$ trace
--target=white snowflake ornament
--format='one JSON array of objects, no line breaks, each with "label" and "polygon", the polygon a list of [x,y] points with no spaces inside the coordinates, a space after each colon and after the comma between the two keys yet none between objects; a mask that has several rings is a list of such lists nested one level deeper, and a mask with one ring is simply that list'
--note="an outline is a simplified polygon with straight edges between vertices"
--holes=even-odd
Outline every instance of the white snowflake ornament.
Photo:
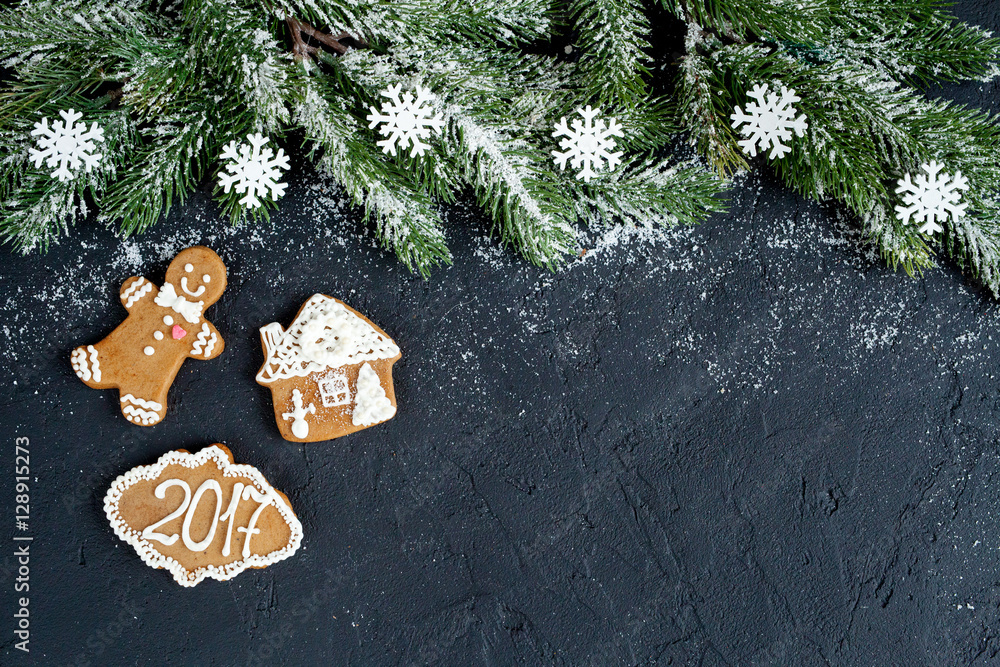
[{"label": "white snowflake ornament", "polygon": [[51,128],[47,117],[36,123],[30,135],[38,137],[37,143],[38,149],[30,149],[30,157],[34,162],[36,168],[40,168],[44,161],[48,167],[57,167],[50,176],[64,182],[74,178],[74,173],[82,164],[88,173],[99,163],[103,155],[95,152],[96,148],[95,142],[104,142],[103,130],[94,122],[88,131],[85,123],[76,122],[84,115],[72,109],[59,111],[63,121],[53,121]]},{"label": "white snowflake ornament", "polygon": [[445,122],[440,114],[434,114],[431,106],[425,104],[433,100],[433,96],[429,89],[420,86],[416,86],[416,97],[409,91],[400,96],[402,85],[397,84],[380,93],[391,101],[381,103],[382,113],[373,106],[369,107],[371,112],[367,117],[371,130],[381,123],[380,134],[388,138],[376,142],[385,153],[395,156],[397,145],[401,149],[411,148],[411,157],[422,155],[429,146],[422,141],[430,136],[432,131],[440,135]]},{"label": "white snowflake ornament", "polygon": [[259,208],[262,204],[259,198],[267,196],[269,191],[272,200],[276,200],[284,195],[287,184],[277,182],[290,165],[288,157],[280,147],[275,155],[270,147],[265,147],[269,139],[258,133],[247,136],[247,143],[237,144],[236,140],[231,141],[223,150],[222,159],[230,161],[224,167],[230,173],[220,172],[219,183],[227,194],[235,183],[235,193],[246,195],[238,202],[248,208]]},{"label": "white snowflake ornament", "polygon": [[770,159],[782,158],[792,149],[784,143],[791,140],[794,132],[796,136],[803,137],[808,124],[804,114],[796,117],[797,111],[793,104],[801,100],[794,91],[782,86],[780,95],[776,92],[768,92],[768,84],[756,84],[748,96],[758,101],[746,104],[746,114],[738,105],[731,116],[733,128],[738,130],[746,138],[738,142],[745,153],[753,157],[757,155],[758,146],[764,150],[771,148]]},{"label": "white snowflake ornament", "polygon": [[560,169],[564,170],[568,161],[573,169],[579,170],[576,178],[589,182],[597,173],[594,168],[612,171],[620,162],[622,151],[610,152],[618,145],[613,137],[623,137],[624,133],[614,117],[607,120],[598,117],[601,111],[588,105],[585,109],[577,108],[576,112],[584,119],[573,119],[571,127],[567,125],[565,116],[556,124],[553,138],[565,137],[559,142],[563,152],[553,151],[552,155]]},{"label": "white snowflake ornament", "polygon": [[952,220],[957,220],[965,215],[966,203],[960,203],[961,192],[968,189],[968,179],[957,170],[952,178],[948,173],[941,174],[944,167],[935,161],[920,166],[926,174],[918,174],[914,180],[909,173],[898,181],[897,194],[903,194],[903,204],[895,207],[897,218],[906,226],[912,221],[917,222],[923,221],[918,232],[929,235],[944,231],[938,221],[945,221],[950,214]]}]

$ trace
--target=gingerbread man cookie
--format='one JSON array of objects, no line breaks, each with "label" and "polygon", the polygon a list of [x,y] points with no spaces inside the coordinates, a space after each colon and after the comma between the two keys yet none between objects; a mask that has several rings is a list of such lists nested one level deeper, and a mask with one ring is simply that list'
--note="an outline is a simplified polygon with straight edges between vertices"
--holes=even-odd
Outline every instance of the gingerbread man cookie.
[{"label": "gingerbread man cookie", "polygon": [[226,287],[226,267],[216,253],[207,247],[195,246],[181,251],[169,265],[164,285],[160,289],[144,277],[131,277],[122,284],[120,299],[129,314],[125,321],[101,342],[76,348],[71,355],[72,366],[77,376],[90,387],[99,389],[118,388],[122,412],[131,423],[147,426],[159,423],[165,414],[168,391],[185,358],[210,359],[219,356],[224,348],[224,341],[214,326],[203,317],[204,310],[219,299]]}]

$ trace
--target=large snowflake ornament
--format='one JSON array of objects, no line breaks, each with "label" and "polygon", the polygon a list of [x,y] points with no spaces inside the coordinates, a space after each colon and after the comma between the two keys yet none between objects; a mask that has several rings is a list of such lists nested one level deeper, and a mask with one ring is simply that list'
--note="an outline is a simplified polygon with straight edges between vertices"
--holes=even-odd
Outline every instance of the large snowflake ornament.
[{"label": "large snowflake ornament", "polygon": [[930,235],[944,230],[939,221],[945,221],[950,215],[954,221],[964,216],[967,203],[960,203],[961,191],[969,189],[968,179],[957,170],[952,178],[948,173],[941,174],[944,167],[935,161],[920,166],[926,174],[918,174],[914,180],[909,173],[898,181],[897,194],[903,194],[903,204],[895,207],[897,218],[906,226],[912,221],[922,223],[918,231]]},{"label": "large snowflake ornament", "polygon": [[86,124],[78,122],[83,114],[72,109],[59,111],[63,121],[55,121],[49,127],[49,119],[45,117],[34,125],[31,135],[38,137],[37,143],[38,149],[30,148],[30,157],[34,162],[36,168],[40,168],[43,162],[49,167],[57,167],[51,176],[65,182],[75,177],[74,172],[83,164],[88,174],[104,155],[94,152],[96,148],[95,142],[104,142],[103,130],[94,122],[88,131]]},{"label": "large snowflake ornament", "polygon": [[397,145],[401,149],[411,148],[411,157],[421,156],[429,146],[422,141],[430,136],[432,131],[440,134],[445,123],[440,114],[433,114],[432,106],[424,105],[433,100],[433,96],[430,90],[420,86],[416,86],[416,97],[409,91],[400,95],[402,88],[401,84],[397,84],[380,93],[391,101],[382,102],[381,113],[373,106],[369,107],[371,112],[367,117],[371,130],[381,123],[380,134],[388,138],[376,142],[385,153],[395,156]]},{"label": "large snowflake ornament", "polygon": [[792,139],[793,132],[799,137],[803,137],[808,125],[804,114],[796,117],[797,111],[793,104],[801,100],[794,91],[782,86],[780,95],[775,91],[769,92],[768,84],[756,84],[748,96],[758,101],[746,104],[746,114],[738,105],[731,116],[733,128],[738,130],[746,138],[738,142],[745,153],[753,157],[757,155],[758,146],[764,150],[771,148],[770,159],[782,158],[792,149],[784,143]]},{"label": "large snowflake ornament", "polygon": [[614,117],[607,120],[598,117],[601,111],[588,105],[585,109],[577,108],[576,112],[584,119],[574,119],[569,127],[564,116],[555,126],[554,138],[564,137],[560,142],[561,152],[553,150],[552,154],[560,169],[565,169],[568,160],[573,169],[579,170],[576,178],[589,182],[597,173],[593,170],[606,168],[611,172],[620,162],[622,151],[610,152],[618,145],[613,137],[624,137],[622,129]]},{"label": "large snowflake ornament", "polygon": [[265,147],[269,139],[258,133],[247,136],[247,143],[237,144],[236,140],[231,141],[223,150],[222,159],[230,161],[224,167],[230,173],[220,172],[219,183],[227,194],[235,183],[235,193],[240,194],[247,193],[238,203],[251,208],[259,208],[262,204],[259,197],[267,196],[269,191],[272,200],[276,200],[284,195],[287,184],[277,182],[290,165],[288,157],[280,147],[275,155],[270,147]]}]

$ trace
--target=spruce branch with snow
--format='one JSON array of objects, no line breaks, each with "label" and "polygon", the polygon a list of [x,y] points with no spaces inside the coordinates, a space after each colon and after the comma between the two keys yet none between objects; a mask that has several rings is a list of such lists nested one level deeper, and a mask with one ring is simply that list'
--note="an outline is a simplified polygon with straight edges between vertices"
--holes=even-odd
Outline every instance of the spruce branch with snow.
[{"label": "spruce branch with snow", "polygon": [[[609,43],[599,25],[625,23],[629,30],[644,31],[647,21],[635,0],[564,4],[550,0],[504,0],[372,2],[361,0],[177,0],[163,4],[142,0],[27,0],[0,13],[0,61],[11,73],[0,85],[0,236],[23,251],[47,247],[90,214],[128,234],[149,228],[195,188],[212,181],[223,216],[234,221],[268,217],[285,191],[279,180],[286,165],[278,147],[304,142],[308,157],[361,208],[377,236],[410,268],[425,275],[436,265],[450,261],[440,207],[471,194],[492,221],[497,236],[535,264],[553,267],[578,249],[578,224],[694,222],[721,208],[722,182],[687,157],[674,159],[666,149],[679,130],[663,133],[658,111],[661,103],[648,94],[643,42]],[[596,101],[606,105],[621,127],[620,158],[582,184],[554,164],[552,128],[559,118]],[[103,131],[102,160],[60,181],[31,162],[33,124],[71,107]],[[545,55],[571,15],[596,26],[583,36],[589,52],[581,59]],[[274,159],[237,156],[234,150],[249,137],[266,137],[276,152]]]},{"label": "spruce branch with snow", "polygon": [[[947,4],[931,0],[808,0],[791,4],[774,0],[660,0],[665,9],[686,25],[684,52],[676,61],[677,114],[699,152],[723,176],[751,167],[735,118],[756,128],[743,111],[762,85],[794,91],[797,120],[760,117],[760,126],[771,139],[785,127],[785,147],[753,160],[774,170],[784,183],[807,197],[820,201],[839,201],[850,209],[887,262],[912,274],[933,265],[935,253],[941,251],[974,275],[996,296],[1000,296],[1000,171],[1000,124],[989,114],[927,97],[921,88],[933,83],[990,80],[998,75],[1000,41],[985,30],[957,22],[947,12]],[[967,215],[950,215],[940,226],[912,225],[896,214],[906,192],[897,192],[897,181],[928,163],[940,163],[946,172],[963,174],[969,187],[962,195]]]},{"label": "spruce branch with snow", "polygon": [[[90,215],[127,233],[144,231],[198,186],[213,182],[224,218],[264,218],[282,202],[277,172],[267,178],[269,196],[246,197],[246,188],[225,188],[226,147],[259,134],[275,147],[304,144],[307,156],[361,209],[376,236],[410,268],[426,276],[434,266],[451,261],[440,207],[472,195],[501,240],[535,264],[554,267],[577,250],[579,225],[691,223],[721,209],[725,179],[756,164],[773,169],[782,181],[806,197],[846,205],[890,264],[917,273],[942,252],[1000,296],[1000,124],[989,114],[931,98],[922,91],[929,84],[996,77],[1000,42],[986,31],[953,20],[940,0],[498,0],[372,2],[367,0],[72,0],[27,0],[0,13],[0,61],[10,74],[0,84],[0,237],[23,251],[46,247]],[[69,108],[82,115],[79,122],[101,130],[100,157],[56,179],[32,161],[35,124]],[[914,224],[898,213],[916,194],[897,191],[900,180],[930,164],[962,177],[961,202],[933,225]],[[560,127],[587,109],[599,110],[605,130]],[[663,43],[672,21],[679,29],[676,45]]]}]

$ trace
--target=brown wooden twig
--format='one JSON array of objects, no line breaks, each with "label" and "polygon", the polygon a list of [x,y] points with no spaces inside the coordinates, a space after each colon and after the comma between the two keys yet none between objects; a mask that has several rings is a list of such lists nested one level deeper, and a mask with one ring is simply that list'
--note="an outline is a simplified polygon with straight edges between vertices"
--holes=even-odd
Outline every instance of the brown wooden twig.
[{"label": "brown wooden twig", "polygon": [[303,35],[316,41],[338,54],[345,54],[349,48],[340,40],[350,39],[359,43],[364,43],[346,32],[341,32],[337,34],[326,33],[301,20],[288,15],[286,22],[292,35],[292,54],[298,60],[314,57],[321,47],[310,44]]}]

